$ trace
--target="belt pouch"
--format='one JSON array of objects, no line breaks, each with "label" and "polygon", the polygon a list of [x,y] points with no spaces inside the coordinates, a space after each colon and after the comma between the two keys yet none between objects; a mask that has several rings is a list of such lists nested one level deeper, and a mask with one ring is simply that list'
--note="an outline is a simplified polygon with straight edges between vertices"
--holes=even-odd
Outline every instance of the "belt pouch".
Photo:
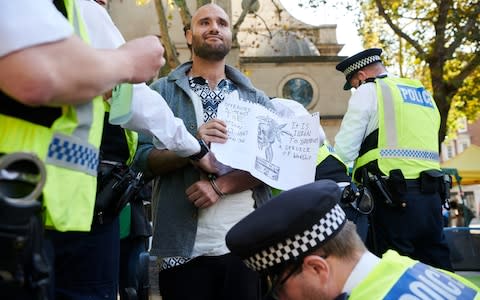
[{"label": "belt pouch", "polygon": [[420,189],[422,193],[426,193],[429,194],[434,193],[438,191],[441,191],[442,189],[440,185],[443,178],[443,172],[442,172],[438,170],[432,169],[430,170],[426,170],[421,172],[420,175]]}]

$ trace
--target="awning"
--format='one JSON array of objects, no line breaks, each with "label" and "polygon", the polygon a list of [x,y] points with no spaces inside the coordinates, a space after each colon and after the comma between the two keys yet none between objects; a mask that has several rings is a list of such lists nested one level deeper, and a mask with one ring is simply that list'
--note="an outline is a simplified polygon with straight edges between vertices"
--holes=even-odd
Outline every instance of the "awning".
[{"label": "awning", "polygon": [[461,184],[463,185],[480,184],[480,147],[475,145],[471,145],[461,153],[453,158],[446,161],[441,164],[442,169],[457,169],[458,173],[461,178]]}]

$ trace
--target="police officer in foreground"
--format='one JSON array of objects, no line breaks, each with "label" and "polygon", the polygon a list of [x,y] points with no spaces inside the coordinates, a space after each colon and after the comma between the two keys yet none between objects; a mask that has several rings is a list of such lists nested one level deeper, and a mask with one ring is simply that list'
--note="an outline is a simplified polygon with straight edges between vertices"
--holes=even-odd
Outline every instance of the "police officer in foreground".
[{"label": "police officer in foreground", "polygon": [[438,135],[440,123],[440,115],[432,97],[418,80],[394,77],[388,74],[380,58],[382,49],[372,48],[363,51],[339,63],[336,68],[346,76],[345,90],[356,89],[350,98],[347,111],[342,121],[341,127],[335,138],[335,151],[346,164],[354,160],[353,179],[369,187],[375,200],[375,208],[371,219],[370,232],[367,245],[372,252],[379,256],[389,249],[394,249],[400,253],[434,266],[451,270],[449,251],[443,232],[442,205],[448,197],[449,185],[440,168]]},{"label": "police officer in foreground", "polygon": [[403,297],[407,299],[439,299],[443,297],[450,299],[478,299],[480,290],[472,283],[455,274],[435,268],[396,253],[393,249],[385,253],[382,258],[378,258],[366,249],[356,232],[354,224],[347,220],[344,212],[339,205],[341,193],[336,183],[330,180],[321,180],[282,193],[244,218],[229,231],[226,237],[226,243],[232,253],[240,256],[248,267],[268,276],[271,288],[268,294],[275,299],[358,299],[399,299]]}]

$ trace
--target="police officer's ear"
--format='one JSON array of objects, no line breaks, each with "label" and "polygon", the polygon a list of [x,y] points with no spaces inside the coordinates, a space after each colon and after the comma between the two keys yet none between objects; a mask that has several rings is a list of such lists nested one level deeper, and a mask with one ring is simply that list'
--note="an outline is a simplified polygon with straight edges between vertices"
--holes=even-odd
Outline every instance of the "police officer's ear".
[{"label": "police officer's ear", "polygon": [[368,76],[366,72],[367,71],[361,70],[359,70],[355,75],[358,80],[362,83],[368,78]]},{"label": "police officer's ear", "polygon": [[325,283],[330,275],[331,269],[329,264],[326,259],[320,256],[316,255],[309,255],[305,257],[303,263],[302,270],[305,274],[303,275],[309,276],[313,276],[318,277],[319,282]]}]

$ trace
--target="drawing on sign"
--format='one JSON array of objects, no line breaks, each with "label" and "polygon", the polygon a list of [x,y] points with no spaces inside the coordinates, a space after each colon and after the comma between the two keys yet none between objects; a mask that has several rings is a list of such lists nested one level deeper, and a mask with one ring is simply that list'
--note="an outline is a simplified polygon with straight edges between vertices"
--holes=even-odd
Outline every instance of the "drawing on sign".
[{"label": "drawing on sign", "polygon": [[265,155],[265,159],[260,157],[256,157],[255,168],[263,174],[274,180],[278,179],[278,176],[280,168],[272,163],[274,155],[272,146],[277,141],[281,149],[282,138],[283,133],[290,136],[292,135],[282,129],[288,124],[279,124],[273,119],[269,117],[262,117],[258,117],[258,118],[259,121],[257,129],[257,144],[259,150],[264,150]]}]

